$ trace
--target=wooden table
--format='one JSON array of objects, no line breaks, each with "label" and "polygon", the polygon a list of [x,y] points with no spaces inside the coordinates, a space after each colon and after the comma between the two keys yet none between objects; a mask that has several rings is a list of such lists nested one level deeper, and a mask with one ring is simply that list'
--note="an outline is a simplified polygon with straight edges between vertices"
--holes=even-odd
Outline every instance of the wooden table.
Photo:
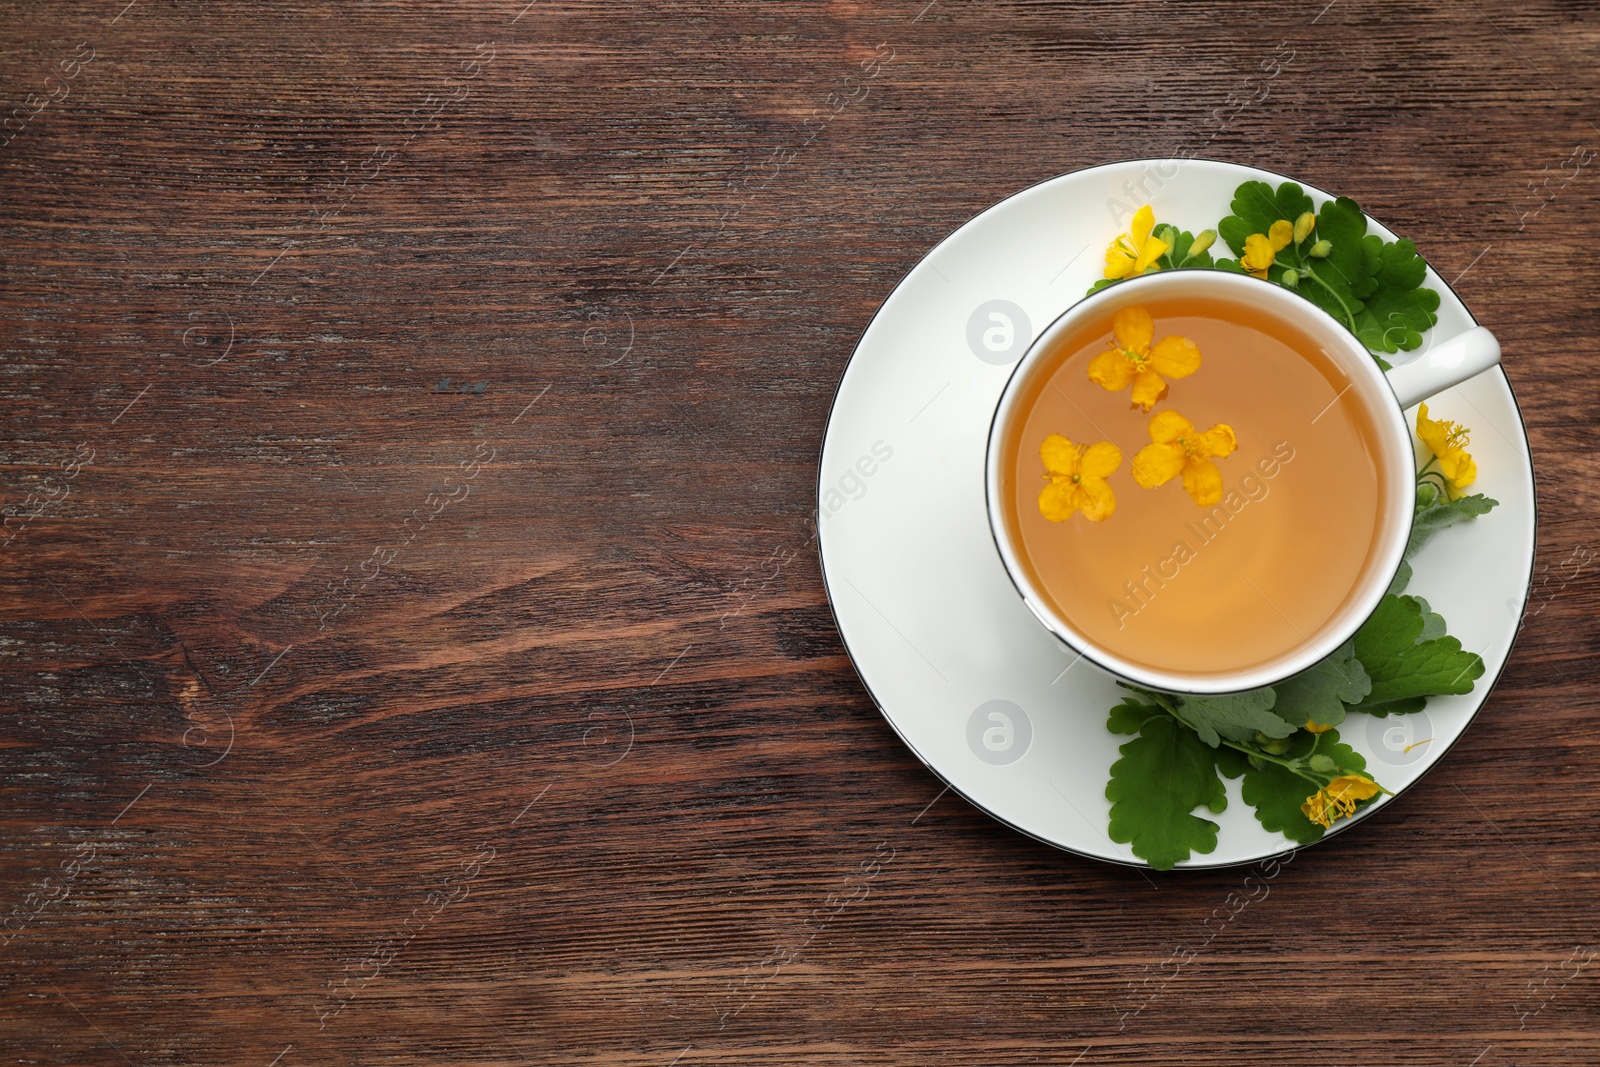
[{"label": "wooden table", "polygon": [[[3,551],[0,1033],[8,1064],[1045,1064],[1566,1065],[1600,1062],[1597,878],[1595,349],[1596,5],[970,2],[610,4],[539,0],[346,4],[64,0],[6,5],[4,178]],[[1434,773],[1368,826],[1306,852],[1240,911],[1241,870],[1149,876],[1053,852],[966,806],[900,744],[859,685],[826,608],[809,520],[823,420],[855,340],[881,299],[933,243],[995,200],[1051,175],[1105,160],[1175,153],[1253,162],[1347,194],[1408,235],[1501,338],[1542,476],[1536,599],[1509,669],[1469,736]]]}]

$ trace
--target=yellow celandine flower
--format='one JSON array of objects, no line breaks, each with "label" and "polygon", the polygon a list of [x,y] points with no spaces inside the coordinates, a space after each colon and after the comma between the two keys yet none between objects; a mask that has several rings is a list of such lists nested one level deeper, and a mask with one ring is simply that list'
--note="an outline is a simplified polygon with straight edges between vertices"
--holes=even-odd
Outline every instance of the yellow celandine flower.
[{"label": "yellow celandine flower", "polygon": [[1455,423],[1428,419],[1428,406],[1424,403],[1419,408],[1417,420],[1417,434],[1438,460],[1440,469],[1446,480],[1449,498],[1453,500],[1462,496],[1464,489],[1475,481],[1477,473],[1475,461],[1466,451],[1470,430]]},{"label": "yellow celandine flower", "polygon": [[1324,725],[1317,723],[1313,720],[1308,719],[1303,728],[1309,732],[1318,734],[1323,733],[1333,728],[1331,725]]},{"label": "yellow celandine flower", "polygon": [[1368,799],[1378,795],[1382,790],[1375,781],[1361,775],[1346,775],[1335,779],[1306,800],[1301,809],[1308,819],[1330,829],[1334,820],[1354,814],[1357,801]]},{"label": "yellow celandine flower", "polygon": [[1248,272],[1261,279],[1268,278],[1268,269],[1274,264],[1276,254],[1294,241],[1295,226],[1287,220],[1279,220],[1271,224],[1267,234],[1252,234],[1246,238],[1244,254],[1239,262]]},{"label": "yellow celandine flower", "polygon": [[1154,215],[1151,207],[1147,205],[1135,212],[1129,232],[1118,237],[1107,247],[1104,276],[1109,279],[1135,278],[1148,270],[1159,269],[1153,265],[1157,259],[1168,251],[1169,245],[1151,235],[1154,225]]},{"label": "yellow celandine flower", "polygon": [[1116,508],[1115,495],[1105,479],[1120,467],[1123,455],[1116,446],[1106,441],[1089,446],[1077,445],[1062,435],[1050,434],[1041,445],[1040,454],[1045,466],[1048,483],[1039,494],[1040,513],[1051,522],[1063,522],[1079,511],[1090,521],[1099,522],[1109,517]]},{"label": "yellow celandine flower", "polygon": [[1190,421],[1174,411],[1168,410],[1155,415],[1148,426],[1152,444],[1145,446],[1134,457],[1132,471],[1135,481],[1144,488],[1158,487],[1181,473],[1184,488],[1198,505],[1209,508],[1221,499],[1223,487],[1221,472],[1211,460],[1232,454],[1238,444],[1232,427],[1220,423],[1205,432],[1198,432]]},{"label": "yellow celandine flower", "polygon": [[1139,306],[1129,306],[1118,311],[1113,320],[1114,339],[1111,346],[1092,360],[1088,369],[1088,378],[1109,391],[1118,392],[1132,385],[1131,404],[1147,412],[1168,394],[1168,386],[1164,378],[1179,379],[1194,373],[1200,367],[1201,357],[1198,347],[1188,339],[1178,336],[1168,336],[1153,344],[1154,323],[1147,310]]}]

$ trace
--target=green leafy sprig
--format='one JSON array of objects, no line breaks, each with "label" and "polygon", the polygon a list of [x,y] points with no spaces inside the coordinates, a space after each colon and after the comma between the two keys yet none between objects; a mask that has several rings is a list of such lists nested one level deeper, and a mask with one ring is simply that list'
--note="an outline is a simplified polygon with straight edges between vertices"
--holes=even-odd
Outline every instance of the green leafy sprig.
[{"label": "green leafy sprig", "polygon": [[[1232,213],[1196,237],[1169,224],[1158,225],[1153,233],[1170,246],[1168,252],[1157,260],[1153,269],[1211,268],[1250,274],[1244,262],[1252,235],[1268,242],[1276,222],[1289,229],[1291,237],[1281,248],[1273,249],[1265,279],[1294,290],[1342,322],[1388,368],[1381,355],[1417,349],[1424,331],[1436,324],[1440,293],[1423,285],[1428,267],[1411,240],[1385,241],[1380,235],[1368,233],[1369,221],[1356,202],[1346,196],[1328,201],[1315,211],[1311,197],[1296,183],[1284,182],[1275,189],[1263,181],[1249,181],[1238,186],[1230,205]],[[1236,258],[1211,259],[1209,235],[1219,235]],[[1116,281],[1101,278],[1088,291],[1095,292]]]},{"label": "green leafy sprig", "polygon": [[[1267,235],[1276,221],[1291,224],[1294,240],[1275,254],[1266,279],[1295,289],[1346,325],[1371,351],[1387,353],[1414,349],[1421,344],[1421,332],[1436,324],[1440,297],[1436,291],[1421,287],[1427,267],[1411,240],[1385,241],[1378,235],[1367,233],[1368,219],[1355,201],[1345,196],[1329,201],[1313,214],[1312,200],[1295,182],[1284,182],[1275,191],[1264,182],[1246,182],[1238,188],[1231,205],[1233,213],[1218,224],[1218,232],[1237,256],[1243,257],[1251,234]],[[1247,270],[1240,260],[1222,259],[1217,264],[1222,270]],[[1300,221],[1311,214],[1311,226]]]}]

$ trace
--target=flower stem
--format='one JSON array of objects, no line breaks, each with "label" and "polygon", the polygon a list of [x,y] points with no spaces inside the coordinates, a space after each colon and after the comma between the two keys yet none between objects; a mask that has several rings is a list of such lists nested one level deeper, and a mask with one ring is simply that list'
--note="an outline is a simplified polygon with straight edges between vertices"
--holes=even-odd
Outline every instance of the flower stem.
[{"label": "flower stem", "polygon": [[1356,331],[1353,314],[1348,306],[1337,291],[1317,274],[1308,264],[1303,269],[1303,273],[1314,280],[1333,296],[1340,305],[1345,314],[1347,324],[1352,332]]},{"label": "flower stem", "polygon": [[1448,499],[1450,486],[1448,481],[1441,471],[1434,471],[1418,478],[1418,483],[1427,482],[1437,486],[1439,493]]},{"label": "flower stem", "polygon": [[[1222,744],[1242,753],[1279,765],[1314,784],[1319,789],[1324,788],[1332,781],[1331,777],[1317,775],[1304,769],[1299,760],[1290,760],[1274,756],[1257,748],[1233,741],[1227,738],[1219,738]],[[1154,700],[1165,710],[1187,728],[1198,733],[1196,728],[1179,714],[1174,703],[1158,692],[1139,690]]]}]

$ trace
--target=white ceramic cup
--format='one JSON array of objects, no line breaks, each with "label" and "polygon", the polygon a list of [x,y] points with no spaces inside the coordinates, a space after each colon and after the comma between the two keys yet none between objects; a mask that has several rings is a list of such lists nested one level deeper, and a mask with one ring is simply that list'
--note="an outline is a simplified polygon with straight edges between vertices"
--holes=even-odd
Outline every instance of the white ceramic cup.
[{"label": "white ceramic cup", "polygon": [[[1017,365],[999,401],[989,435],[986,468],[986,493],[990,526],[1004,566],[1027,606],[1058,639],[1103,669],[1146,688],[1190,694],[1240,692],[1276,684],[1317,663],[1349,640],[1377,607],[1397,571],[1410,536],[1415,510],[1415,449],[1403,410],[1499,364],[1500,346],[1492,334],[1480,326],[1428,347],[1420,357],[1385,373],[1360,341],[1329,314],[1294,292],[1248,275],[1212,270],[1177,270],[1149,274],[1109,286],[1075,304],[1037,337]],[[1008,530],[1002,511],[1004,481],[1008,475],[1002,442],[1013,420],[1027,417],[1021,399],[1058,340],[1097,320],[1108,325],[1121,307],[1169,297],[1215,299],[1220,303],[1244,303],[1317,341],[1367,403],[1379,430],[1374,455],[1384,470],[1385,497],[1380,510],[1387,524],[1377,535],[1359,586],[1322,628],[1297,647],[1268,662],[1234,672],[1195,673],[1161,670],[1130,662],[1097,645],[1053,609],[1020,561],[1021,549]]]}]

